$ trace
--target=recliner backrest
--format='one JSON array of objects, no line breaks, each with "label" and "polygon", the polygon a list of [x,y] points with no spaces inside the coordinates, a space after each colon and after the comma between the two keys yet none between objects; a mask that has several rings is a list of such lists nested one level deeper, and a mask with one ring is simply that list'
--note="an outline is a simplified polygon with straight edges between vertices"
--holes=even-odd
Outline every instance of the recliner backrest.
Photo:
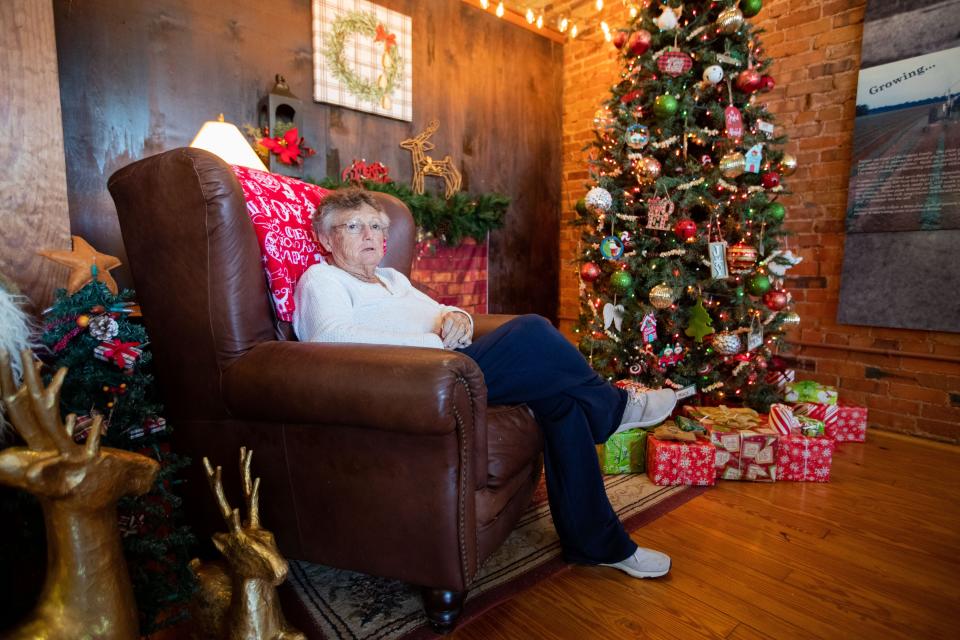
[{"label": "recliner backrest", "polygon": [[[254,229],[248,217],[242,191],[230,167],[215,155],[199,149],[178,148],[136,162],[112,174],[108,186],[116,206],[130,268],[153,348],[155,369],[170,414],[213,419],[227,416],[219,391],[220,372],[259,343],[285,336],[275,322]],[[400,200],[378,194],[392,222],[384,264],[409,274],[416,232],[409,212]]]}]

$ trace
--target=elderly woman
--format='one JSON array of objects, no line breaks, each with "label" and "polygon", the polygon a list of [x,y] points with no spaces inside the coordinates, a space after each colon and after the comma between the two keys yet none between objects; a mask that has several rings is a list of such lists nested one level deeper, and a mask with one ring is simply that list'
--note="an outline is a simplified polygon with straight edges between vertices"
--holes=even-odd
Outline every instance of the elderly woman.
[{"label": "elderly woman", "polygon": [[326,263],[310,266],[299,282],[295,293],[294,330],[302,341],[368,343],[454,349],[475,360],[484,375],[490,404],[527,404],[542,428],[545,444],[544,466],[552,518],[560,538],[565,559],[572,562],[612,566],[638,578],[663,576],[670,570],[669,556],[637,546],[626,532],[607,499],[594,447],[622,429],[653,425],[668,417],[676,402],[674,391],[628,392],[607,383],[594,372],[576,348],[539,315],[519,316],[473,342],[471,316],[458,308],[439,304],[413,287],[405,276],[391,268],[380,268],[389,221],[374,197],[359,189],[347,189],[329,194],[312,222],[317,239],[328,254]]}]

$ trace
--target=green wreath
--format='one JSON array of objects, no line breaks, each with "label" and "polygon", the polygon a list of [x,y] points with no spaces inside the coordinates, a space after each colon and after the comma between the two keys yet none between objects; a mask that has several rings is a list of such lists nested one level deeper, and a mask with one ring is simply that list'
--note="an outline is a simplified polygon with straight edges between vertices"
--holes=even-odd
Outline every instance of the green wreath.
[{"label": "green wreath", "polygon": [[395,89],[402,79],[402,60],[399,55],[399,46],[387,47],[386,55],[391,59],[392,64],[385,72],[383,86],[379,86],[377,82],[367,81],[357,76],[348,65],[344,53],[344,48],[347,37],[354,35],[364,35],[375,37],[380,23],[373,13],[364,13],[357,11],[339,15],[332,23],[331,31],[324,48],[324,57],[330,66],[334,76],[353,94],[371,102],[378,103]]}]

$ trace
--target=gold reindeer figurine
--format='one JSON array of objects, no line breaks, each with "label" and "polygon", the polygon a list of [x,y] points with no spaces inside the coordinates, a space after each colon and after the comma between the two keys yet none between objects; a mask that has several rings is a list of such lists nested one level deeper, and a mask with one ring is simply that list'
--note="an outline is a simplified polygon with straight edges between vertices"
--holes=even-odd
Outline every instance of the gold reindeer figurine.
[{"label": "gold reindeer figurine", "polygon": [[400,142],[401,147],[410,151],[412,155],[413,169],[412,189],[416,194],[424,194],[424,176],[438,176],[443,178],[445,185],[445,198],[449,199],[460,190],[462,178],[449,155],[442,160],[434,160],[425,153],[434,149],[434,145],[427,140],[435,133],[439,126],[438,120],[432,119],[424,131],[415,137]]},{"label": "gold reindeer figurine", "polygon": [[24,623],[4,637],[13,640],[75,640],[79,638],[103,640],[135,640],[139,635],[136,606],[120,541],[116,504],[122,495],[142,495],[152,488],[159,466],[157,462],[140,454],[99,446],[102,417],[95,418],[85,444],[76,444],[72,438],[77,416],[70,414],[62,423],[59,410],[60,391],[67,369],[62,367],[45,388],[30,350],[22,351],[24,385],[15,385],[9,354],[0,349],[0,392],[11,422],[28,446],[0,450],[0,482],[34,494],[42,507],[47,534],[47,577],[38,603]]},{"label": "gold reindeer figurine", "polygon": [[190,565],[198,579],[201,588],[192,611],[195,621],[194,637],[199,639],[246,640],[306,640],[306,636],[288,625],[283,615],[275,588],[287,578],[288,564],[281,554],[271,532],[260,527],[259,514],[259,477],[251,482],[252,451],[240,447],[240,468],[248,519],[242,524],[239,511],[230,507],[223,490],[220,465],[214,470],[205,456],[203,462],[208,480],[229,531],[214,533],[213,543],[226,560],[226,568],[222,562],[202,563],[195,558]]}]

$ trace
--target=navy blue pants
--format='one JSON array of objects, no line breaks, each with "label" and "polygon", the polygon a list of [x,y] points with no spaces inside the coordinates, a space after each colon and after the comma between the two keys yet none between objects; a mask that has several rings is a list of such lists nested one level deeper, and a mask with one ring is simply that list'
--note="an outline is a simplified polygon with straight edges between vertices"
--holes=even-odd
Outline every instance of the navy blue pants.
[{"label": "navy blue pants", "polygon": [[536,315],[524,315],[513,319],[459,351],[475,360],[484,374],[490,404],[526,404],[533,412],[542,430],[545,442],[544,465],[551,514],[560,539],[565,560],[590,564],[618,562],[630,556],[637,547],[627,534],[607,498],[594,444],[604,443],[619,425],[627,400],[627,394],[604,380],[592,369],[577,349],[544,318]]}]

